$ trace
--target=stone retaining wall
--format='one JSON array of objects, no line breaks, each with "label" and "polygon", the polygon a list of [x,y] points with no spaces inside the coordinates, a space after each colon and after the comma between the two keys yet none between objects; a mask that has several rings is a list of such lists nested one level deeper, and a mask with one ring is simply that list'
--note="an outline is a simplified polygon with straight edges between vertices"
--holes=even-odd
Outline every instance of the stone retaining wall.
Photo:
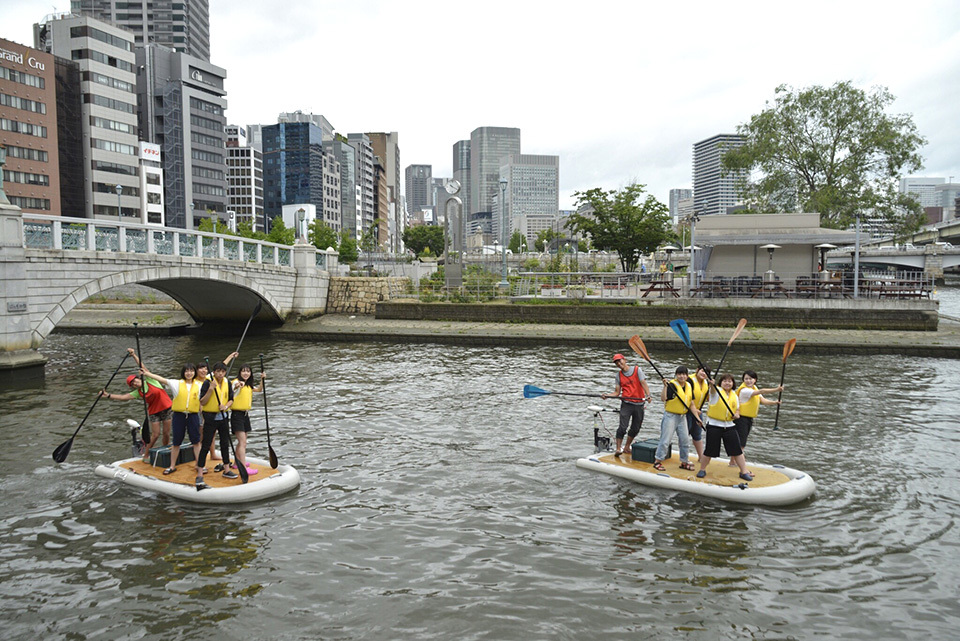
[{"label": "stone retaining wall", "polygon": [[644,306],[632,305],[575,305],[469,304],[402,302],[384,302],[376,306],[376,317],[380,319],[401,320],[439,320],[448,321],[550,323],[592,325],[667,325],[671,320],[682,318],[692,325],[711,326],[734,326],[740,318],[748,318],[752,327],[784,327],[789,328],[936,331],[938,322],[938,301],[877,301],[825,300],[819,301],[797,300],[758,303],[710,305],[705,301]]},{"label": "stone retaining wall", "polygon": [[379,303],[390,300],[392,287],[394,291],[404,288],[409,279],[396,277],[330,277],[329,289],[326,310],[327,314],[340,314],[344,313],[359,314],[375,314]]}]

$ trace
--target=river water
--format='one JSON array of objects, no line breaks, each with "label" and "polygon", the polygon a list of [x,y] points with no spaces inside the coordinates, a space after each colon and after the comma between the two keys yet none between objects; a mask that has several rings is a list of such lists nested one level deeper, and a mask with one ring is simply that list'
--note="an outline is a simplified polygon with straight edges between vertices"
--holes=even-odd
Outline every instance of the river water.
[{"label": "river water", "polygon": [[[818,493],[805,503],[785,508],[747,507],[649,488],[574,467],[575,459],[592,451],[591,399],[554,395],[525,401],[520,390],[528,383],[556,391],[596,393],[612,390],[615,370],[607,352],[584,348],[454,348],[440,345],[324,344],[247,336],[244,355],[266,354],[272,443],[282,462],[295,464],[304,479],[300,490],[274,501],[232,508],[201,507],[146,493],[93,475],[95,464],[129,456],[125,418],[143,416],[137,403],[100,402],[81,431],[65,464],[53,465],[50,452],[72,433],[125,352],[131,337],[52,335],[41,349],[50,360],[43,384],[0,392],[5,447],[0,452],[0,618],[6,639],[409,639],[560,639],[648,637],[738,639],[876,638],[952,638],[960,621],[956,587],[960,584],[960,494],[956,400],[960,393],[960,367],[955,360],[882,356],[832,358],[806,355],[800,343],[788,362],[780,431],[772,431],[773,411],[764,407],[753,432],[748,458],[804,469],[818,481]],[[174,376],[182,362],[209,354],[218,359],[233,349],[237,338],[145,337],[143,355],[154,370]],[[776,384],[782,366],[778,357],[753,358],[734,347],[727,360],[731,371],[758,369],[762,386]],[[664,373],[692,360],[683,350],[651,354]],[[251,452],[265,455],[262,403],[256,401]],[[655,438],[662,405],[654,402],[641,435]]]}]

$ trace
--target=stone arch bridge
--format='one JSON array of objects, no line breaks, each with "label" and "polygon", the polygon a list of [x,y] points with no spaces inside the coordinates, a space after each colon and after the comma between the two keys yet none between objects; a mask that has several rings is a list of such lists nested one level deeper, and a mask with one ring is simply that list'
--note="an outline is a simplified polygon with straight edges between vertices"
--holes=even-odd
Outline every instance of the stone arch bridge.
[{"label": "stone arch bridge", "polygon": [[298,244],[293,247],[248,239],[170,228],[86,219],[21,214],[17,209],[0,209],[0,361],[0,370],[42,365],[44,359],[36,350],[66,314],[82,301],[118,285],[140,284],[162,291],[178,301],[196,322],[223,321],[245,323],[258,301],[263,303],[255,322],[279,324],[293,318],[315,316],[325,311],[331,269],[336,267],[337,253],[316,250],[312,245]]}]

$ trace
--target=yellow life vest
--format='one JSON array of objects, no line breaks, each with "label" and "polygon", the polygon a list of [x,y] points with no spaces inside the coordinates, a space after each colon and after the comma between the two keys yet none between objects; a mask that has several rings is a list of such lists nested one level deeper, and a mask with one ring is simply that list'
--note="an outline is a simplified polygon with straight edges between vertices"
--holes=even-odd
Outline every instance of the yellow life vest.
[{"label": "yellow life vest", "polygon": [[[214,378],[210,380],[210,386],[214,388],[214,391],[210,393],[209,397],[202,409],[205,412],[215,413],[220,411],[219,406],[220,403],[226,403],[229,397],[229,383],[225,377],[219,386]],[[219,403],[218,400],[218,393],[219,395]]]},{"label": "yellow life vest", "polygon": [[[737,392],[732,389],[729,393],[722,389],[717,388],[718,398],[716,403],[710,404],[708,410],[707,414],[709,418],[724,422],[730,422],[734,420],[733,415],[727,408],[728,405],[731,411],[736,412],[739,406]],[[727,406],[724,405],[725,398]]]},{"label": "yellow life vest", "polygon": [[706,379],[701,383],[695,378],[690,379],[693,389],[693,402],[699,410],[702,407],[704,400],[708,395],[709,387],[709,383]]},{"label": "yellow life vest", "polygon": [[[740,412],[741,416],[755,418],[758,413],[760,402],[760,395],[756,393],[750,400],[743,403],[740,408]],[[758,389],[755,385],[748,388],[742,382],[737,391],[738,396],[743,389],[749,389],[755,391]]]},{"label": "yellow life vest", "polygon": [[[248,385],[242,385],[234,394],[234,401],[231,407],[232,410],[238,410],[247,411],[251,409],[252,405],[252,387]],[[234,383],[235,383],[241,379],[234,379]]]},{"label": "yellow life vest", "polygon": [[199,393],[202,384],[196,380],[192,380],[188,388],[185,380],[180,379],[178,391],[173,401],[171,409],[176,412],[196,413],[200,412]]},{"label": "yellow life vest", "polygon": [[667,400],[664,406],[665,410],[674,414],[685,414],[690,406],[693,395],[693,390],[689,380],[681,387],[680,383],[675,379],[671,379],[669,383],[676,395],[674,398]]}]

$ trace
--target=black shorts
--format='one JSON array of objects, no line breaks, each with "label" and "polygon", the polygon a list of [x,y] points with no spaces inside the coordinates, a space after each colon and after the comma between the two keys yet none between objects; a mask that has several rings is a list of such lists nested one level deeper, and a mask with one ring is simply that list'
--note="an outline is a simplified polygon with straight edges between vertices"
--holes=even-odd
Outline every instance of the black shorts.
[{"label": "black shorts", "polygon": [[693,414],[688,412],[686,416],[688,431],[693,441],[701,441],[703,438],[703,428],[700,422],[695,418]]},{"label": "black shorts", "polygon": [[247,411],[234,410],[231,414],[231,430],[233,433],[242,432],[251,432],[251,424],[249,419],[249,415]]},{"label": "black shorts", "polygon": [[719,456],[720,452],[720,445],[722,441],[727,456],[731,458],[742,454],[742,448],[739,440],[739,436],[735,427],[721,427],[708,424],[706,430],[706,441],[704,451],[704,455],[711,458],[715,458]]},{"label": "black shorts", "polygon": [[753,417],[746,417],[742,416],[734,421],[739,437],[741,447],[745,447],[747,442],[748,437],[752,428],[753,421]]}]

